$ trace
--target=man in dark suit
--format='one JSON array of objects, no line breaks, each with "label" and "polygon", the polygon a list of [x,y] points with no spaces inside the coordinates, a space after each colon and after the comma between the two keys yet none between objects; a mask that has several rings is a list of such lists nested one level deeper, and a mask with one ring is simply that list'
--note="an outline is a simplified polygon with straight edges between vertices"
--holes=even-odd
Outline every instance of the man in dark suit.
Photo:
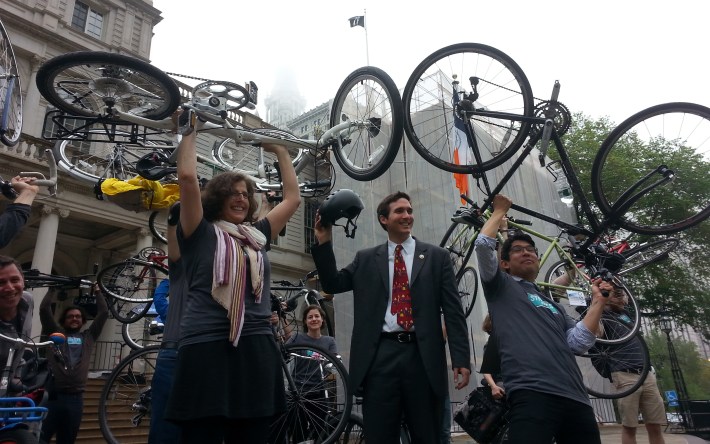
[{"label": "man in dark suit", "polygon": [[439,441],[442,419],[442,405],[447,389],[445,345],[440,315],[443,311],[456,389],[467,386],[470,375],[470,355],[465,318],[459,301],[456,281],[449,254],[443,249],[417,240],[410,235],[414,219],[409,195],[399,192],[386,197],[377,207],[378,222],[388,233],[387,243],[357,252],[351,264],[338,271],[331,242],[333,227],[324,227],[317,215],[315,226],[317,244],[311,249],[323,288],[328,293],[354,292],[354,319],[350,355],[350,387],[354,390],[362,389],[364,427],[367,431],[368,444],[389,444],[399,441],[400,422],[403,414],[414,443],[429,444]]}]

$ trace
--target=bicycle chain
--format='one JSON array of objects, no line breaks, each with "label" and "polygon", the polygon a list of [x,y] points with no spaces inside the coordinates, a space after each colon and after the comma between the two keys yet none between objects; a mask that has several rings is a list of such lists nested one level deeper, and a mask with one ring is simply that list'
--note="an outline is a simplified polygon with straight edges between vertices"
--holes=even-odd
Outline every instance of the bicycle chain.
[{"label": "bicycle chain", "polygon": [[198,77],[181,74],[169,72],[164,72],[167,74],[172,76],[185,78],[194,80],[198,80],[204,82],[209,81],[213,81],[212,79],[200,78]]},{"label": "bicycle chain", "polygon": [[[520,92],[504,86],[503,85],[499,85],[493,82],[487,81],[486,79],[480,78],[479,79],[480,81],[485,82],[496,87],[504,89],[514,93],[521,94]],[[533,95],[533,99],[540,102],[542,101],[546,101],[545,99],[541,99],[534,96]]]}]

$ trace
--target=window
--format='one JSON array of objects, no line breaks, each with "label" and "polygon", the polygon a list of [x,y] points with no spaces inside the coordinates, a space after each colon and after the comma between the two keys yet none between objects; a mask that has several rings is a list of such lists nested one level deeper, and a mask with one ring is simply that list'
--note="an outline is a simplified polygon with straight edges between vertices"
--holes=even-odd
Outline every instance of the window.
[{"label": "window", "polygon": [[[67,118],[60,114],[59,115],[54,112],[46,115],[46,119],[44,127],[44,132],[43,137],[47,139],[58,138],[60,131],[64,137],[73,130],[82,127],[84,131],[88,131],[91,128],[86,128],[87,120],[80,118]],[[88,153],[90,152],[91,144],[93,142],[86,140],[74,140],[69,143],[81,152]],[[51,107],[47,107],[47,111],[54,111],[57,109],[50,106]]]},{"label": "window", "polygon": [[320,204],[320,203],[314,200],[309,200],[311,201],[307,201],[304,210],[304,231],[305,249],[305,253],[310,253],[310,246],[316,242],[314,227],[315,219],[316,212]]},{"label": "window", "polygon": [[93,37],[97,38],[101,38],[102,34],[103,20],[103,14],[100,13],[92,9],[87,5],[81,2],[77,1],[74,8],[71,26],[80,30]]}]

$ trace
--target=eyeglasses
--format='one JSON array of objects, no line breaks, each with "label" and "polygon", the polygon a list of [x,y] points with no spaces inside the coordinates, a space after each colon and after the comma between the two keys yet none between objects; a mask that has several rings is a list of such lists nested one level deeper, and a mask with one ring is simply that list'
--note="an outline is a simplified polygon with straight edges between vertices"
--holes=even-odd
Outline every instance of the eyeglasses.
[{"label": "eyeglasses", "polygon": [[521,246],[517,245],[519,246],[513,246],[510,248],[510,252],[513,253],[521,253],[524,251],[529,253],[533,253],[537,255],[538,251],[537,248],[531,245],[525,246]]},{"label": "eyeglasses", "polygon": [[231,197],[240,198],[244,200],[247,200],[253,195],[247,192],[237,191],[233,191],[229,193],[230,198]]},{"label": "eyeglasses", "polygon": [[74,318],[78,319],[82,319],[84,317],[80,314],[67,314],[65,317],[65,319],[74,319]]}]

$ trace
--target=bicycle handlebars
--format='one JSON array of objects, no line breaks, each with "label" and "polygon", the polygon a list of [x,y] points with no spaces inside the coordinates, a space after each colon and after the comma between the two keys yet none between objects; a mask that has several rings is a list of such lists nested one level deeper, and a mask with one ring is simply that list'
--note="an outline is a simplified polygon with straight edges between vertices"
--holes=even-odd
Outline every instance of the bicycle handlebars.
[{"label": "bicycle handlebars", "polygon": [[[50,196],[55,196],[57,191],[56,187],[57,179],[57,168],[55,159],[51,149],[46,149],[45,151],[49,168],[49,180],[41,172],[21,172],[17,175],[21,177],[28,177],[37,178],[31,184],[48,188]],[[10,199],[14,199],[17,195],[16,191],[14,191],[9,183],[0,179],[3,186],[3,194]]]}]

